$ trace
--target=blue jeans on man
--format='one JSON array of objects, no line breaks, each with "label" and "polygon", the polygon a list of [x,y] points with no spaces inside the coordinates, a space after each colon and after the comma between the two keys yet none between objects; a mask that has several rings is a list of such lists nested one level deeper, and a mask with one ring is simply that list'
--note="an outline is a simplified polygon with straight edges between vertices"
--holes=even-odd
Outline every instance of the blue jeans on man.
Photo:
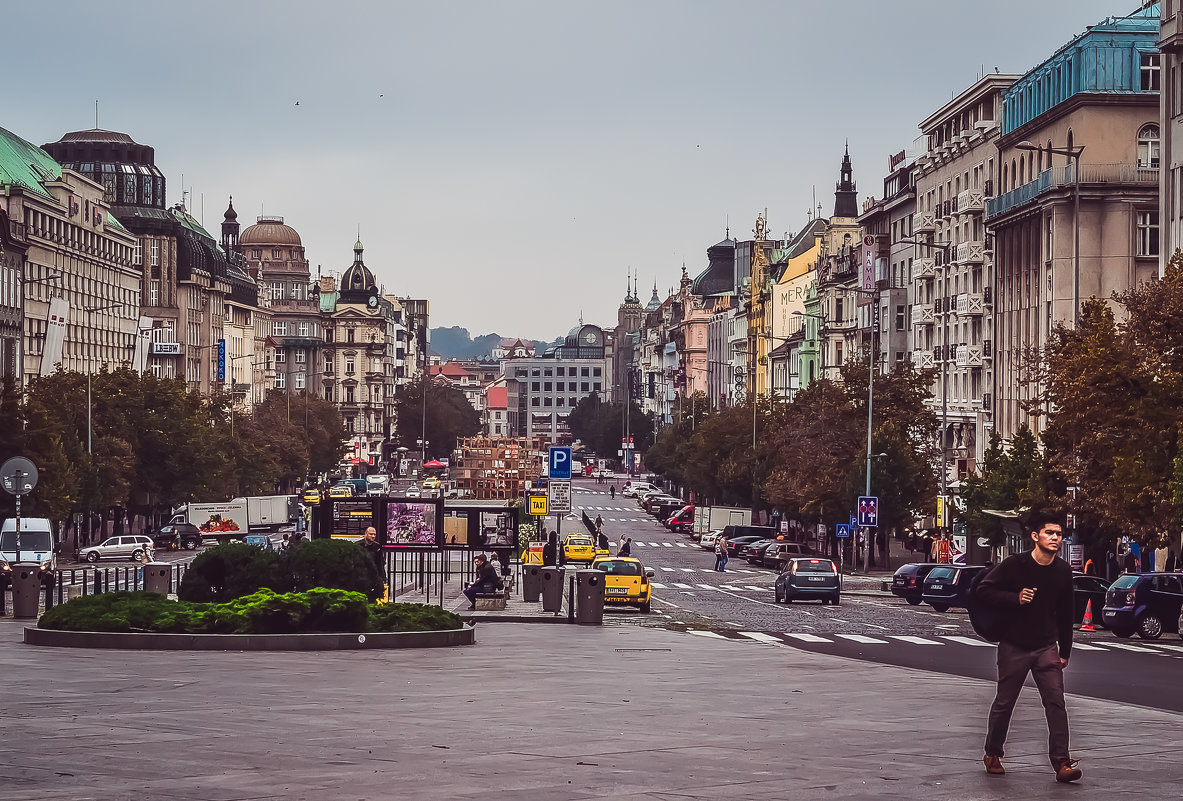
[{"label": "blue jeans on man", "polygon": [[728,556],[725,552],[721,554],[718,560],[717,572],[725,572],[725,568],[728,561]]},{"label": "blue jeans on man", "polygon": [[495,592],[495,588],[486,584],[476,584],[474,583],[463,590],[463,594],[467,597],[471,604],[475,605],[477,595]]}]

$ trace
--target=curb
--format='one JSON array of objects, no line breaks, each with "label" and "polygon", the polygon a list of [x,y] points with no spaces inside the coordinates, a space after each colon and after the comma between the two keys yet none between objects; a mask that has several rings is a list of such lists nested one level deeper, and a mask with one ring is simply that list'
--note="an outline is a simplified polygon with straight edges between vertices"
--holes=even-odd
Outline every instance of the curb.
[{"label": "curb", "polygon": [[475,644],[475,629],[471,626],[453,630],[414,632],[326,633],[257,635],[215,634],[173,634],[149,632],[86,632],[64,631],[25,627],[23,640],[25,644],[38,646],[141,650],[237,651],[293,651],[394,649],[448,647]]},{"label": "curb", "polygon": [[472,625],[479,623],[559,623],[565,624],[570,623],[567,614],[539,616],[503,614],[495,613],[481,616],[465,615],[458,612],[466,623]]}]

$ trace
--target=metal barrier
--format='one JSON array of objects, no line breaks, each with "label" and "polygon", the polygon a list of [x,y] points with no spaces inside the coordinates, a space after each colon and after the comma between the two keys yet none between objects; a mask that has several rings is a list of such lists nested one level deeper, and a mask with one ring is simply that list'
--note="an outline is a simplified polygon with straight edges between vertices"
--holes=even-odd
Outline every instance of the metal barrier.
[{"label": "metal barrier", "polygon": [[[56,571],[53,583],[45,588],[45,608],[63,603],[73,597],[119,591],[143,590],[143,567],[129,566],[61,569]],[[188,565],[184,563],[172,564],[169,574],[168,593],[176,593]]]}]

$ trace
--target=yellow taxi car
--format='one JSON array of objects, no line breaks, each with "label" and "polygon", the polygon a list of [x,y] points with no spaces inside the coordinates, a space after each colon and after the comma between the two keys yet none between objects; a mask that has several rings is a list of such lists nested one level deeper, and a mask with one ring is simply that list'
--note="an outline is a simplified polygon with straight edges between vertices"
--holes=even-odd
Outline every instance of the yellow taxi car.
[{"label": "yellow taxi car", "polygon": [[305,491],[302,497],[303,503],[309,505],[319,505],[321,498],[320,491],[316,489],[310,489]]},{"label": "yellow taxi car", "polygon": [[353,491],[351,487],[343,485],[337,485],[329,488],[328,493],[328,497],[332,499],[349,499],[353,497]]},{"label": "yellow taxi car", "polygon": [[651,579],[654,574],[652,570],[646,570],[639,559],[628,557],[596,558],[591,568],[605,572],[605,604],[635,606],[643,613],[649,613],[651,609]]},{"label": "yellow taxi car", "polygon": [[564,564],[568,562],[582,562],[591,563],[596,559],[596,547],[591,537],[587,535],[569,535],[564,540],[561,557]]},{"label": "yellow taxi car", "polygon": [[422,485],[424,489],[439,489],[441,484],[440,478],[434,476],[430,476],[425,478]]}]

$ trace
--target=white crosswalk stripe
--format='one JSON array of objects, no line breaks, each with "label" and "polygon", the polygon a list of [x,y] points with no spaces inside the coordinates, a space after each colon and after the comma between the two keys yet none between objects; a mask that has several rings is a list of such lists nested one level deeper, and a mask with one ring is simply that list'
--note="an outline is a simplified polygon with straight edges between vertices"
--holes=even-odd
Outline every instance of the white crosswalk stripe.
[{"label": "white crosswalk stripe", "polygon": [[692,585],[688,584],[674,582],[673,586],[680,589],[692,589]]},{"label": "white crosswalk stripe", "polygon": [[754,632],[740,631],[740,635],[762,643],[783,646],[783,641],[776,637],[760,632]]},{"label": "white crosswalk stripe", "polygon": [[666,585],[660,583],[654,582],[650,582],[650,587],[657,589],[666,589]]},{"label": "white crosswalk stripe", "polygon": [[996,646],[995,644],[981,640],[960,636],[946,635],[941,638],[950,641],[970,646],[987,647],[991,648]]},{"label": "white crosswalk stripe", "polygon": [[700,588],[708,590],[714,590],[717,588],[711,585],[701,584],[696,585]]},{"label": "white crosswalk stripe", "polygon": [[694,573],[696,569],[690,568],[680,568],[681,571],[685,573]]},{"label": "white crosswalk stripe", "polygon": [[652,547],[660,547],[661,544],[656,542],[651,542],[648,544]]},{"label": "white crosswalk stripe", "polygon": [[673,547],[672,543],[667,542],[663,542],[660,544],[664,547]]},{"label": "white crosswalk stripe", "polygon": [[660,569],[666,572],[675,572],[675,569],[671,567],[661,566]]},{"label": "white crosswalk stripe", "polygon": [[728,585],[720,585],[720,589],[728,590],[733,591],[742,591],[742,588],[740,587]]},{"label": "white crosswalk stripe", "polygon": [[794,633],[786,632],[784,636],[790,637],[804,642],[813,643],[832,643],[833,641],[829,639],[815,635],[804,633]]},{"label": "white crosswalk stripe", "polygon": [[1115,648],[1134,652],[1145,653],[1162,653],[1157,650],[1140,646],[1130,645],[1125,643],[1111,642],[1107,642],[1106,645],[1111,648]]},{"label": "white crosswalk stripe", "polygon": [[763,591],[770,588],[768,588],[756,587],[748,585],[746,587],[747,590],[756,591]]},{"label": "white crosswalk stripe", "polygon": [[678,542],[674,544],[680,548],[685,548],[687,547],[685,543]]},{"label": "white crosswalk stripe", "polygon": [[711,631],[691,630],[687,630],[687,633],[708,638],[721,639],[729,639],[722,635]]},{"label": "white crosswalk stripe", "polygon": [[844,639],[863,644],[888,644],[887,640],[884,640],[864,635],[854,634],[837,634],[836,636]]},{"label": "white crosswalk stripe", "polygon": [[1096,651],[1104,652],[1108,649],[1085,643],[1073,642],[1073,650]]},{"label": "white crosswalk stripe", "polygon": [[939,646],[945,643],[922,637],[910,635],[887,635],[892,639],[919,645],[935,645]]}]

